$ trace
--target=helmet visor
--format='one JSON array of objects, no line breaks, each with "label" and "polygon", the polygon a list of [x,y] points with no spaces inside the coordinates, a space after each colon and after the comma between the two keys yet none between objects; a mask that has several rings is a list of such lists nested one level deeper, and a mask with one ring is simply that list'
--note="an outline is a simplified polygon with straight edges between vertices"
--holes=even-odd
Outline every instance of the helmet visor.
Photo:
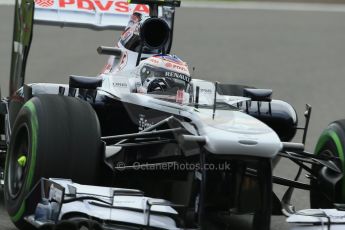
[{"label": "helmet visor", "polygon": [[156,78],[160,78],[164,79],[167,83],[169,88],[186,89],[191,79],[190,76],[178,72],[165,69],[156,67],[149,65],[145,65],[141,68],[140,72],[140,76],[142,81],[142,83],[144,83],[146,79],[151,78],[149,79]]}]

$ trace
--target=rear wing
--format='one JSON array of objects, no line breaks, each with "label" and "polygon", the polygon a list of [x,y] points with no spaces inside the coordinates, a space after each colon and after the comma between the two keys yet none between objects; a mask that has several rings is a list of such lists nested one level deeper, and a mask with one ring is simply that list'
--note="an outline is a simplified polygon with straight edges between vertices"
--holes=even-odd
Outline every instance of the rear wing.
[{"label": "rear wing", "polygon": [[[138,12],[144,15],[156,16],[163,17],[168,23],[173,31],[175,7],[180,6],[180,0],[129,0],[128,2],[125,0],[15,0],[14,28],[13,35],[12,54],[10,80],[10,96],[24,84],[25,76],[26,61],[28,56],[32,39],[34,24],[68,27],[88,28],[95,30],[124,30],[128,23],[130,17],[134,12]],[[172,41],[172,35],[170,40]]]},{"label": "rear wing", "polygon": [[52,25],[64,27],[66,26],[73,27],[83,27],[98,30],[112,29],[119,30],[124,29],[128,22],[130,15],[134,12],[139,12],[148,15],[149,13],[149,7],[146,5],[134,5],[122,0],[35,0],[35,9],[34,24]]}]

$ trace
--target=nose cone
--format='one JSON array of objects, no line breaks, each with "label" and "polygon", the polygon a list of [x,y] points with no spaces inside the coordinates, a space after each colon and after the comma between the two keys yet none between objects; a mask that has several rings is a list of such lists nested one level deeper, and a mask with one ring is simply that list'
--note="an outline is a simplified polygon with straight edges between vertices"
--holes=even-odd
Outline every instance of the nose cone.
[{"label": "nose cone", "polygon": [[277,134],[268,126],[256,119],[248,115],[238,111],[216,111],[220,114],[213,120],[210,114],[204,113],[201,117],[203,126],[200,130],[200,135],[206,136],[207,142],[205,147],[210,153],[224,155],[251,156],[258,157],[271,158],[275,157],[282,148],[282,144]]}]

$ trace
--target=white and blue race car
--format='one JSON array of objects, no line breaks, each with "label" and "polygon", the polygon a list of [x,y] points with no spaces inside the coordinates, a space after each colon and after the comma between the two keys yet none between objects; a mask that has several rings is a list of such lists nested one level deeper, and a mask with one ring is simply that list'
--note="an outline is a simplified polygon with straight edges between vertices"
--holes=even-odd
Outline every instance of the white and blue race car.
[{"label": "white and blue race car", "polygon": [[[3,165],[6,208],[14,224],[21,230],[33,227],[45,229],[79,229],[84,225],[96,229],[221,229],[231,225],[227,217],[248,212],[253,218],[252,223],[254,229],[269,230],[271,214],[290,214],[295,212],[290,200],[293,188],[311,190],[312,207],[325,207],[344,202],[343,172],[345,137],[345,121],[332,123],[321,137],[314,155],[305,151],[304,146],[312,107],[307,106],[305,127],[298,127],[296,113],[292,106],[282,100],[272,100],[272,90],[231,84],[223,84],[193,78],[186,63],[170,52],[173,36],[175,8],[180,6],[180,0],[133,0],[128,3],[116,0],[62,0],[58,1],[28,0],[16,0],[10,86],[10,95],[1,100],[1,148],[6,161]],[[34,24],[81,27],[98,30],[111,29],[124,31],[116,47],[98,47],[99,54],[109,55],[109,59],[101,73],[95,77],[70,75],[69,84],[38,83],[24,84],[26,62],[29,53]],[[272,171],[281,156],[288,158],[300,165],[295,181],[272,176]],[[272,192],[272,182],[289,187],[281,202]],[[311,186],[297,181],[302,169],[307,170],[312,181]],[[290,143],[298,129],[304,129],[303,143]]]}]

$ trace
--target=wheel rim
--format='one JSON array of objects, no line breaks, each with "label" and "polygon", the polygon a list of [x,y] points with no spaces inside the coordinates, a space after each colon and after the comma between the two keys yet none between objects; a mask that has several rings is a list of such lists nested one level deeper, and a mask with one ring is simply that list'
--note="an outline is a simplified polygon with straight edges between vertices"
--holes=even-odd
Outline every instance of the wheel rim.
[{"label": "wheel rim", "polygon": [[28,128],[24,123],[18,130],[16,134],[12,139],[14,141],[10,155],[8,173],[8,183],[9,193],[12,199],[17,198],[21,192],[25,184],[28,167],[29,151],[29,133]]},{"label": "wheel rim", "polygon": [[[312,193],[321,194],[316,197],[318,198],[312,202],[317,202],[313,204],[310,205],[315,205],[311,207],[314,208],[329,208],[333,207],[333,205],[334,201],[330,200],[330,198],[329,198],[318,191],[311,190],[310,193]],[[333,157],[338,157],[338,156],[332,149],[332,147],[329,147],[332,145],[332,141],[329,140],[329,141],[324,144],[323,148],[321,148],[319,152],[316,153],[320,156]],[[322,166],[315,166],[315,165],[311,167],[313,167],[313,171],[318,172],[320,169],[321,171]],[[337,167],[341,168],[341,163],[342,162],[332,161]],[[316,185],[319,183],[315,180],[311,180],[311,183],[315,185]],[[321,203],[324,206],[320,206]],[[320,195],[323,196],[321,198]],[[331,162],[331,160],[328,161]]]},{"label": "wheel rim", "polygon": [[[328,148],[325,149],[318,155],[323,156],[333,157],[337,157],[339,156],[330,149]],[[329,160],[329,162],[333,162],[335,165],[341,169],[341,162],[337,161],[333,161]]]}]

